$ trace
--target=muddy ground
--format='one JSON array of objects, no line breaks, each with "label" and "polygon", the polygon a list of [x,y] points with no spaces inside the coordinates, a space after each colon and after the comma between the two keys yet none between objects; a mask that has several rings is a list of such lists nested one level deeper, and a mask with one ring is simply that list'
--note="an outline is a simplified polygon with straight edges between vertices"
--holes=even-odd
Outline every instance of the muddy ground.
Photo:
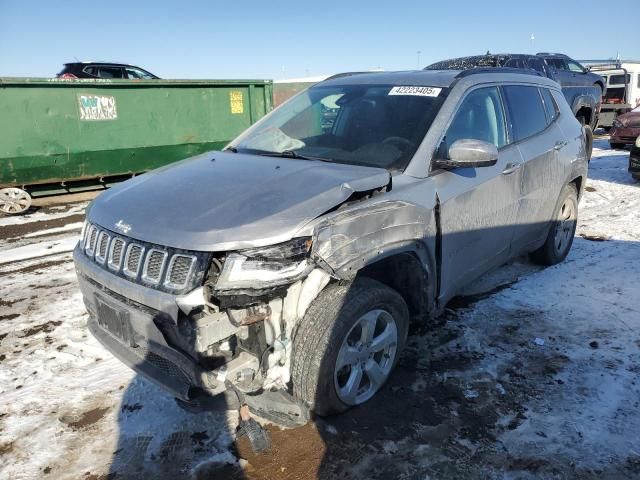
[{"label": "muddy ground", "polygon": [[21,220],[0,218],[0,477],[10,479],[35,478],[105,479],[109,478],[332,479],[474,479],[478,478],[523,479],[640,479],[640,290],[637,263],[640,256],[640,189],[626,173],[626,152],[610,152],[601,141],[592,161],[588,190],[582,200],[578,234],[569,258],[558,266],[542,269],[522,258],[481,279],[450,304],[444,316],[429,326],[414,330],[394,376],[378,395],[366,405],[339,416],[316,420],[291,431],[268,425],[273,447],[267,454],[254,454],[246,440],[235,438],[237,415],[232,401],[221,398],[210,412],[194,414],[181,410],[169,395],[121,365],[86,332],[86,319],[68,247],[79,232],[86,201],[42,207]]}]

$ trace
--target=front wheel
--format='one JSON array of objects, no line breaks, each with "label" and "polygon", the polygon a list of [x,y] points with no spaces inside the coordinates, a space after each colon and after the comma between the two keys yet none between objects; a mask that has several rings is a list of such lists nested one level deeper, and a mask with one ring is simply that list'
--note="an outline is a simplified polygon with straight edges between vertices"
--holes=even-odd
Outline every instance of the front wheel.
[{"label": "front wheel", "polygon": [[376,281],[369,279],[358,279],[350,285],[331,285],[324,289],[313,303],[302,320],[294,339],[292,359],[292,378],[294,395],[300,399],[318,415],[329,415],[342,412],[353,406],[361,404],[372,398],[388,379],[406,342],[409,319],[408,308],[402,297],[394,290]]},{"label": "front wheel", "polygon": [[577,222],[578,206],[577,191],[574,185],[566,185],[562,191],[559,200],[559,204],[554,213],[553,222],[549,231],[545,242],[542,247],[535,251],[531,255],[532,259],[537,263],[550,266],[558,263],[564,260],[570,251],[575,233]]}]

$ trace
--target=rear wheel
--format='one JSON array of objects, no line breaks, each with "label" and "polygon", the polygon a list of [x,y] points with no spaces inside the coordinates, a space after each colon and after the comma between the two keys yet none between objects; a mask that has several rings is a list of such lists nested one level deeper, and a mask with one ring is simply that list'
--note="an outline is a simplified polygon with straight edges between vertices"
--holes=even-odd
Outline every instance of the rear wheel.
[{"label": "rear wheel", "polygon": [[13,187],[0,189],[0,212],[7,214],[20,214],[25,212],[31,207],[31,196],[25,191],[19,188]]},{"label": "rear wheel", "polygon": [[303,401],[311,410],[320,415],[329,415],[342,412],[353,406],[361,404],[372,398],[388,379],[406,342],[409,318],[407,305],[396,291],[376,281],[368,279],[359,279],[350,285],[331,285],[322,292],[309,308],[295,336],[292,357],[292,378],[294,395]]},{"label": "rear wheel", "polygon": [[531,254],[532,259],[537,263],[545,265],[554,265],[564,260],[569,252],[571,248],[576,229],[578,208],[577,192],[574,185],[568,185],[564,187],[560,196],[559,203],[553,218],[553,222],[547,236],[547,238],[543,246]]}]

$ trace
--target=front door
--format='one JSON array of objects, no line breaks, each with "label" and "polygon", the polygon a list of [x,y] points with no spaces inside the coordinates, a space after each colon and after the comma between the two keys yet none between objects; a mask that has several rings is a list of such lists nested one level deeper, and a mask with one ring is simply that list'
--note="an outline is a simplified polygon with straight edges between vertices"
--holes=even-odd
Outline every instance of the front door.
[{"label": "front door", "polygon": [[488,270],[504,262],[508,257],[518,205],[520,190],[522,158],[516,145],[509,145],[503,103],[498,86],[477,88],[467,93],[447,129],[437,156],[447,156],[448,148],[458,139],[479,139],[495,144],[499,151],[498,163],[490,167],[466,168],[433,172],[432,177],[439,195],[442,239],[440,301],[446,301],[458,292],[460,288]]}]

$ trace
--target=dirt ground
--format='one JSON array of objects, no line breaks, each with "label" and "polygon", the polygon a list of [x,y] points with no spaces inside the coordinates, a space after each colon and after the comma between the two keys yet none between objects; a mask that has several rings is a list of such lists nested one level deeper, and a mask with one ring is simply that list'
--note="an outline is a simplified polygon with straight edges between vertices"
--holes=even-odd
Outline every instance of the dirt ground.
[{"label": "dirt ground", "polygon": [[87,333],[85,312],[76,281],[70,251],[80,231],[86,200],[35,207],[26,217],[0,217],[0,478],[106,479],[110,478],[279,479],[567,479],[640,479],[640,289],[637,262],[640,257],[640,188],[626,172],[628,152],[611,152],[604,141],[597,142],[586,192],[581,202],[578,232],[571,254],[563,264],[542,270],[522,258],[480,279],[449,305],[445,315],[433,325],[414,331],[392,379],[370,403],[339,416],[314,420],[301,428],[285,430],[268,425],[273,447],[266,453],[254,454],[245,438],[236,439],[237,414],[232,403],[223,399],[208,412],[193,414],[180,409],[169,395],[120,364]]}]

